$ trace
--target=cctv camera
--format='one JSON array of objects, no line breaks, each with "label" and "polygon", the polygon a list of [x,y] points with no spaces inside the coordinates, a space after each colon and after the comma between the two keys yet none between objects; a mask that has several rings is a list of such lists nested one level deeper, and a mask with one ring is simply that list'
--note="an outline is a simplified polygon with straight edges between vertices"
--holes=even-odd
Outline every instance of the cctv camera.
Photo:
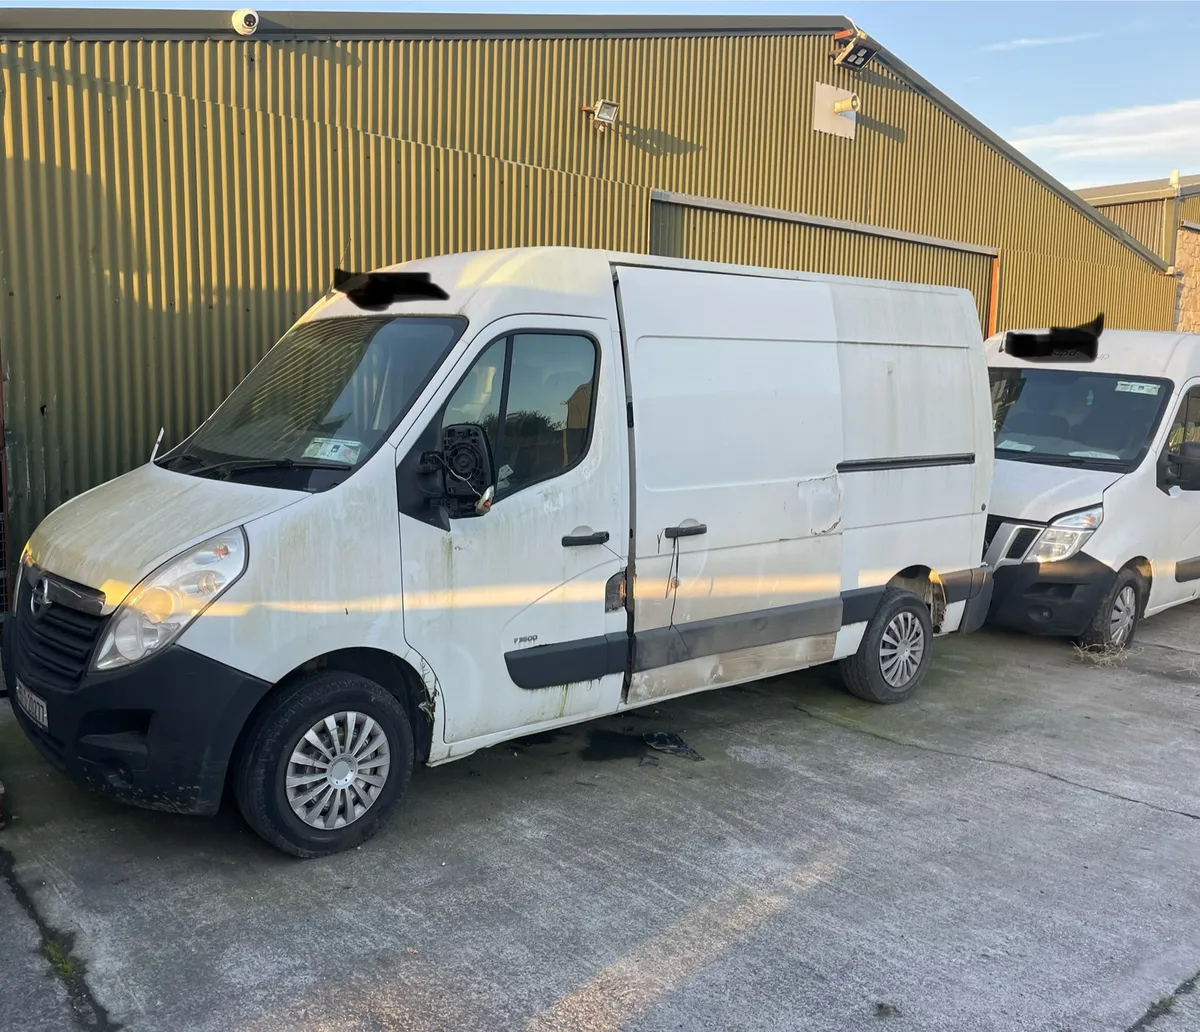
[{"label": "cctv camera", "polygon": [[254,9],[244,8],[236,11],[232,16],[233,29],[240,35],[247,36],[253,35],[259,26],[260,19],[258,14]]}]

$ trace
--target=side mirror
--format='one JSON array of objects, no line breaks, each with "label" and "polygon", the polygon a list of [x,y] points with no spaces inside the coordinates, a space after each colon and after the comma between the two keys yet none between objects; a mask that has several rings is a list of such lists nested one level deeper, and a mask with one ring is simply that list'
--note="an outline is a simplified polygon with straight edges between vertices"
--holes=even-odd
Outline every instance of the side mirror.
[{"label": "side mirror", "polygon": [[482,427],[474,424],[455,424],[443,429],[441,461],[444,472],[445,500],[451,517],[478,516],[486,515],[490,510],[495,494],[495,468],[488,438]]},{"label": "side mirror", "polygon": [[1168,461],[1172,469],[1169,476],[1169,481],[1184,490],[1200,490],[1200,441],[1184,441],[1179,446],[1177,452],[1168,455]]}]

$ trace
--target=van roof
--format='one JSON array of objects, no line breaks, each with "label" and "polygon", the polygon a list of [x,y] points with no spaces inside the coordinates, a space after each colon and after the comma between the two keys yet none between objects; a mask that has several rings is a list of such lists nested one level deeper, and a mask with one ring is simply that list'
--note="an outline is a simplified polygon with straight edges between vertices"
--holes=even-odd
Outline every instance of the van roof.
[{"label": "van roof", "polygon": [[603,266],[622,265],[714,272],[783,279],[879,285],[883,283],[919,292],[952,293],[968,293],[961,288],[915,283],[894,283],[882,280],[767,267],[701,261],[653,255],[573,247],[527,247],[452,254],[410,261],[387,267],[389,271],[423,271],[461,274],[469,269],[481,284],[486,277],[490,284],[511,284],[514,271],[518,269],[541,276],[564,260],[588,262]]},{"label": "van roof", "polygon": [[[923,336],[948,337],[943,343],[964,345],[964,341],[951,339],[972,331],[979,342],[974,298],[963,288],[875,280],[798,271],[702,262],[664,257],[568,247],[539,247],[460,253],[410,261],[376,271],[429,273],[430,279],[450,296],[445,301],[420,301],[421,314],[467,315],[487,321],[491,307],[489,295],[495,295],[495,310],[521,311],[603,318],[612,312],[612,267],[616,265],[708,272],[845,285],[846,290],[836,291],[835,304],[848,317],[847,309],[855,309],[853,316],[838,320],[854,324],[856,331],[869,333],[865,340],[894,336],[900,327],[883,323],[922,321]],[[974,327],[959,326],[965,319],[924,320],[911,304],[915,294],[939,299],[943,306],[963,313]],[[309,312],[309,318],[363,313],[343,296],[334,293]],[[412,302],[399,302],[387,308],[388,314],[404,314],[415,311]],[[880,289],[889,291],[894,305],[874,305]],[[865,289],[872,293],[872,304],[855,304]],[[881,322],[872,334],[866,323]],[[515,301],[513,291],[528,295]]]},{"label": "van roof", "polygon": [[[987,339],[986,347],[989,366],[1001,367],[1032,367],[1067,370],[1075,372],[1090,371],[1163,377],[1179,382],[1200,373],[1200,335],[1180,332],[1112,329],[1103,331],[1099,339],[1097,359],[1091,363],[1069,362],[1065,363],[1033,362],[1014,357],[999,350],[1005,338],[1004,332]],[[1048,329],[1043,327],[1020,332],[1045,333]]]}]

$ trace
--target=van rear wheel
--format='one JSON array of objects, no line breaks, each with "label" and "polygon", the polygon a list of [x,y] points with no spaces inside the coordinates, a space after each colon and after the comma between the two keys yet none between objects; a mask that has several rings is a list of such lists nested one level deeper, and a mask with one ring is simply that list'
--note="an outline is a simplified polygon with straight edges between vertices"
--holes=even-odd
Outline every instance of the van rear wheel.
[{"label": "van rear wheel", "polygon": [[403,706],[382,686],[360,675],[339,671],[322,671],[305,675],[271,697],[248,729],[234,773],[234,791],[239,808],[248,824],[265,840],[282,851],[305,858],[329,855],[361,844],[378,831],[405,795],[411,778],[414,754],[411,726]]},{"label": "van rear wheel", "polygon": [[929,610],[922,599],[910,592],[899,589],[887,589],[865,631],[856,654],[843,660],[841,666],[842,679],[848,691],[860,698],[879,703],[896,703],[908,698],[923,680],[930,663],[933,629]]}]

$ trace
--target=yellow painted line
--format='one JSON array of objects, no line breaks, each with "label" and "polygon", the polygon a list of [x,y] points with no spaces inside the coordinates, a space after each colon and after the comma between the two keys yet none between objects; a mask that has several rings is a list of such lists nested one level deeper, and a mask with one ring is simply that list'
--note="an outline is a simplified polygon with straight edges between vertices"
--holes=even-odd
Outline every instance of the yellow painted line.
[{"label": "yellow painted line", "polygon": [[839,846],[820,857],[787,873],[769,892],[749,893],[743,888],[728,891],[690,913],[663,932],[609,966],[527,1022],[525,1032],[618,1032],[662,998],[719,958],[762,923],[786,910],[800,895],[829,880],[844,866],[849,851]]}]

